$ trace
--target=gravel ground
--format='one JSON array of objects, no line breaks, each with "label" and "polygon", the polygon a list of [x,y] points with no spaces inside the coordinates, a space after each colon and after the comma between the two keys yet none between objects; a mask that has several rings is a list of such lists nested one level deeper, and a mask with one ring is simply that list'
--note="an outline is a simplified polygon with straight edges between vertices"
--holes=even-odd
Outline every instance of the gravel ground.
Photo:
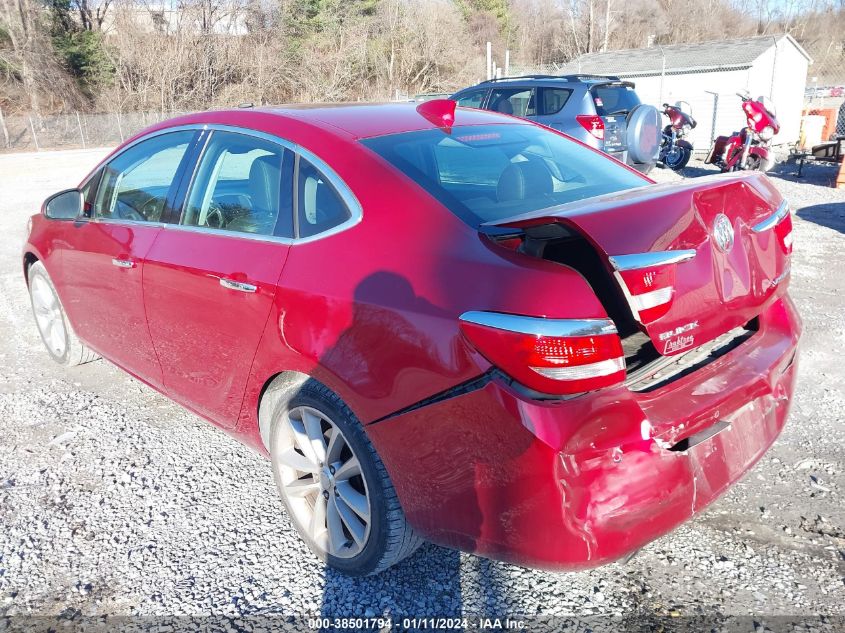
[{"label": "gravel ground", "polygon": [[[780,167],[773,178],[795,209],[795,252],[791,288],[805,322],[799,385],[790,421],[780,440],[746,478],[698,518],[650,545],[629,562],[580,573],[548,573],[497,563],[431,546],[377,578],[351,580],[328,571],[301,544],[276,497],[269,465],[259,456],[102,360],[68,371],[54,364],[40,345],[21,274],[20,253],[27,217],[47,194],[75,184],[105,152],[90,150],[0,156],[0,409],[0,615],[256,615],[533,615],[588,616],[595,613],[644,619],[708,614],[805,616],[811,614],[845,615],[845,477],[842,433],[845,429],[845,312],[841,295],[845,286],[845,192],[829,188],[833,168],[809,165],[801,182],[788,175],[794,168]],[[691,178],[708,171],[700,163],[685,170]],[[657,171],[658,180],[680,178],[671,172]]]}]

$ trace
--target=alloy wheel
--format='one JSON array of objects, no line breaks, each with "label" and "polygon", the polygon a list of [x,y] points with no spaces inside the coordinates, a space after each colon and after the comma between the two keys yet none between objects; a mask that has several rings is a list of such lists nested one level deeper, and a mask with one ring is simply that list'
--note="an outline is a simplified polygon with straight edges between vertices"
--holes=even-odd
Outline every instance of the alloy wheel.
[{"label": "alloy wheel", "polygon": [[46,345],[59,358],[64,357],[67,347],[67,337],[61,307],[57,297],[47,281],[43,276],[38,274],[33,276],[31,284],[31,294],[33,307],[37,325],[40,333]]},{"label": "alloy wheel", "polygon": [[278,422],[272,437],[270,447],[277,484],[300,531],[308,536],[321,553],[340,558],[351,558],[361,553],[368,541],[371,523],[371,504],[366,482],[358,459],[339,427],[326,415],[312,407],[300,406],[292,409]]}]

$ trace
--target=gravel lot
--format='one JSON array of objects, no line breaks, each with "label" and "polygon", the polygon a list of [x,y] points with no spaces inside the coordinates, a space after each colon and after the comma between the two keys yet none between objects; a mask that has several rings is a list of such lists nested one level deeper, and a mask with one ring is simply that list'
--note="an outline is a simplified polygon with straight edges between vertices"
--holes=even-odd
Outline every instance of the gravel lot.
[{"label": "gravel lot", "polygon": [[[795,167],[779,167],[774,180],[796,210],[792,292],[805,322],[799,384],[789,424],[778,442],[747,477],[700,517],[650,545],[629,562],[582,573],[552,573],[528,570],[426,545],[410,559],[377,578],[350,580],[328,571],[302,546],[277,499],[270,470],[264,459],[102,360],[68,371],[52,363],[42,346],[32,319],[19,261],[27,218],[47,194],[76,184],[105,151],[89,150],[0,156],[0,541],[0,617],[24,614],[149,615],[414,615],[614,615],[640,619],[710,614],[803,616],[814,614],[845,616],[845,449],[845,303],[845,191],[828,188],[834,168],[809,165],[801,182],[788,175]],[[687,177],[706,172],[701,164],[687,168]],[[669,172],[657,171],[659,180],[680,178]]]}]

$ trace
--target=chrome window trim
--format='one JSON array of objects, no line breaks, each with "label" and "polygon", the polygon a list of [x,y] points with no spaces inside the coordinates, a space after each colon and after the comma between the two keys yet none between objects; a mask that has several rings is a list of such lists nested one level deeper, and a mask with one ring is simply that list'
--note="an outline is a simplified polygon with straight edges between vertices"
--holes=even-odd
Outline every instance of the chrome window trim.
[{"label": "chrome window trim", "polygon": [[143,221],[124,219],[120,219],[100,217],[93,218],[82,218],[82,220],[92,223],[99,224],[110,224],[136,226],[155,227],[163,228],[167,226],[167,223],[159,221]]},{"label": "chrome window trim", "polygon": [[752,231],[756,233],[761,233],[774,227],[782,221],[789,213],[789,205],[785,199],[778,207],[775,212],[765,219],[752,227]]},{"label": "chrome window trim", "polygon": [[615,271],[625,271],[679,263],[691,260],[695,257],[696,253],[694,249],[659,251],[636,254],[610,256],[609,259]]},{"label": "chrome window trim", "polygon": [[162,226],[166,230],[170,230],[204,234],[233,238],[240,238],[252,241],[266,242],[283,244],[291,246],[299,242],[293,238],[270,235],[257,234],[206,227],[167,223]]},{"label": "chrome window trim", "polygon": [[525,316],[494,312],[474,311],[467,311],[460,316],[459,320],[497,329],[539,336],[562,337],[583,337],[618,333],[615,324],[609,319],[600,318],[594,319],[555,319]]},{"label": "chrome window trim", "polygon": [[[355,226],[363,220],[363,209],[357,198],[345,182],[326,162],[311,151],[298,144],[268,133],[252,129],[220,124],[202,124],[196,123],[164,128],[137,138],[104,161],[80,184],[79,188],[83,188],[99,170],[139,143],[164,134],[182,131],[223,131],[261,138],[279,145],[310,161],[327,179],[335,189],[349,210],[351,217],[342,223],[315,235],[303,238],[262,235],[204,227],[193,227],[181,224],[182,218],[180,213],[179,223],[158,223],[108,219],[109,223],[123,223],[147,226],[159,224],[166,230],[186,230],[249,240],[273,242],[293,246],[317,241],[337,234]],[[188,191],[193,185],[196,172],[212,134],[208,134],[192,170]],[[296,197],[296,182],[292,187]],[[78,219],[92,220],[83,216]]]}]

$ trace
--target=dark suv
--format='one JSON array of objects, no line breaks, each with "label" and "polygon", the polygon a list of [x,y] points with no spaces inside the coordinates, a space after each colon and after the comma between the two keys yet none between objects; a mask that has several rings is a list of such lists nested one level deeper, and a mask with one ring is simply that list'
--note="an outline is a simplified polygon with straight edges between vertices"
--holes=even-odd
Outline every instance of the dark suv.
[{"label": "dark suv", "polygon": [[450,96],[461,106],[491,110],[526,118],[559,130],[628,164],[643,172],[648,172],[657,161],[661,135],[661,116],[657,108],[641,103],[631,82],[623,81],[614,76],[570,75],[529,75],[490,80],[458,92]]}]

